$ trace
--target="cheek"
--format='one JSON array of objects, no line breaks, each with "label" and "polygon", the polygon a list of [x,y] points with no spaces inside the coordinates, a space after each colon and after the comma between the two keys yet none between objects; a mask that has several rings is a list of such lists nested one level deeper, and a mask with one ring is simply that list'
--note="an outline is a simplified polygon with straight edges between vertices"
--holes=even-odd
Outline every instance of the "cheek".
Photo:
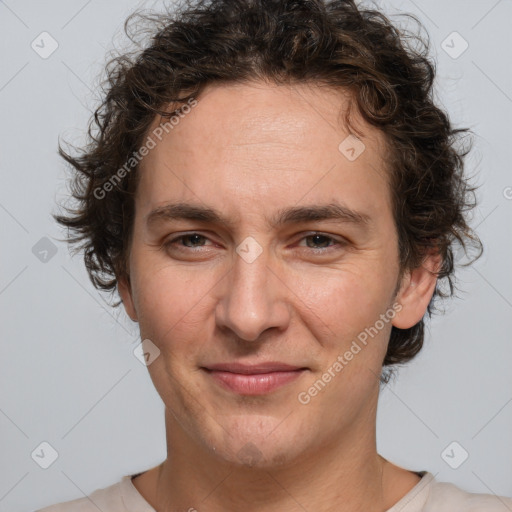
[{"label": "cheek", "polygon": [[298,304],[304,304],[300,307],[310,320],[312,325],[316,325],[316,330],[319,337],[323,335],[325,342],[330,338],[333,344],[339,345],[339,339],[348,340],[357,336],[362,330],[374,324],[379,317],[388,309],[391,296],[394,289],[393,275],[391,271],[383,272],[378,262],[362,258],[357,262],[355,258],[350,262],[343,265],[336,269],[324,269],[320,272],[297,276],[294,287],[298,292],[299,299]]},{"label": "cheek", "polygon": [[212,284],[202,279],[192,278],[190,272],[185,272],[175,266],[158,262],[153,265],[149,257],[145,256],[143,260],[145,264],[139,267],[135,280],[137,291],[136,299],[141,339],[148,339],[160,349],[161,356],[156,358],[148,368],[155,387],[166,403],[176,405],[186,403],[182,383],[187,381],[187,389],[196,385],[190,378],[190,372],[197,367],[197,354],[201,352],[202,345],[207,343],[212,316],[207,293]]},{"label": "cheek", "polygon": [[[390,307],[390,297],[393,291],[392,280],[381,275],[377,268],[374,273],[355,266],[350,272],[347,268],[336,275],[324,280],[324,288],[310,286],[304,296],[305,302],[314,314],[310,312],[308,328],[322,345],[322,351],[318,355],[320,364],[317,371],[312,377],[303,391],[315,393],[321,389],[314,400],[319,411],[326,408],[332,411],[339,411],[331,413],[342,423],[352,414],[356,414],[365,403],[372,398],[378,383],[392,325],[393,311]],[[328,384],[324,387],[318,384],[319,379]]]},{"label": "cheek", "polygon": [[208,292],[215,283],[213,279],[208,280],[207,274],[214,274],[202,272],[200,279],[188,270],[172,264],[166,264],[147,254],[141,255],[134,282],[136,290],[135,299],[141,333],[143,337],[151,339],[158,346],[177,338],[182,339],[197,337],[197,330],[206,328],[207,311],[210,306]]}]

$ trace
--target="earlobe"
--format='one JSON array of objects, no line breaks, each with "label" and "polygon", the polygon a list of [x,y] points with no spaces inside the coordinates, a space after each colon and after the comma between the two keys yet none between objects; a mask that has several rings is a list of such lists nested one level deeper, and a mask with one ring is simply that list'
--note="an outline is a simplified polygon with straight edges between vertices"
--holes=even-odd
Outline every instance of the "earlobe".
[{"label": "earlobe", "polygon": [[400,329],[407,329],[412,327],[422,320],[424,316],[435,289],[437,281],[437,272],[439,271],[441,263],[441,255],[436,251],[432,251],[425,258],[421,266],[408,271],[403,279],[402,285],[396,297],[396,301],[400,303],[402,308],[393,319],[392,325]]},{"label": "earlobe", "polygon": [[132,294],[131,285],[128,277],[124,277],[118,279],[117,287],[119,295],[122,301],[126,312],[133,322],[137,322],[138,318],[136,310],[134,306],[133,298]]}]

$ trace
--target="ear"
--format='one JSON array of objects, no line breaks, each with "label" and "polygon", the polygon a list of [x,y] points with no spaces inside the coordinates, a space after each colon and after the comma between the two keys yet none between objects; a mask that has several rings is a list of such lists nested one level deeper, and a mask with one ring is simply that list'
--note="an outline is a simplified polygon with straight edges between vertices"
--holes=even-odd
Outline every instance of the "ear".
[{"label": "ear", "polygon": [[441,257],[437,250],[433,250],[428,253],[423,262],[419,267],[407,271],[403,278],[400,288],[395,300],[401,304],[402,308],[395,316],[392,321],[392,325],[401,329],[408,329],[420,322],[424,315],[434,292],[437,281],[437,277],[436,272],[440,271]]},{"label": "ear", "polygon": [[134,306],[133,297],[129,277],[118,278],[118,292],[120,296],[123,303],[124,308],[129,317],[135,322],[137,322],[138,318],[136,310]]}]

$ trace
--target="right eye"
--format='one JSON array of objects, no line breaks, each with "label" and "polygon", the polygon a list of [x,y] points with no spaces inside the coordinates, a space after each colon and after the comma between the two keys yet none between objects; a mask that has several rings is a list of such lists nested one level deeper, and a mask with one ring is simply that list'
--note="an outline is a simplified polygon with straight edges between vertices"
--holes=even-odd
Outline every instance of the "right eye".
[{"label": "right eye", "polygon": [[164,243],[164,247],[168,249],[186,250],[186,248],[197,249],[195,248],[203,247],[205,243],[199,243],[209,239],[204,236],[196,232],[183,234],[168,241]]}]

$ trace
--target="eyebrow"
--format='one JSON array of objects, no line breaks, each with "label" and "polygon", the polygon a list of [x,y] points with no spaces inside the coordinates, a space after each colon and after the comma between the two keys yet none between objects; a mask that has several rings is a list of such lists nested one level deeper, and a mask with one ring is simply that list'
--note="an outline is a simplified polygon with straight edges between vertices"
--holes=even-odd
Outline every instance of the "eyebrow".
[{"label": "eyebrow", "polygon": [[[363,227],[368,226],[371,222],[371,217],[365,213],[356,211],[340,203],[331,203],[324,205],[313,205],[289,207],[280,210],[271,219],[267,219],[267,227],[272,228],[286,225],[318,221],[335,221],[357,225]],[[216,210],[210,207],[179,202],[181,203],[169,203],[154,209],[146,216],[146,222],[148,226],[162,221],[185,220],[216,224],[222,224],[232,228],[233,222]]]}]

